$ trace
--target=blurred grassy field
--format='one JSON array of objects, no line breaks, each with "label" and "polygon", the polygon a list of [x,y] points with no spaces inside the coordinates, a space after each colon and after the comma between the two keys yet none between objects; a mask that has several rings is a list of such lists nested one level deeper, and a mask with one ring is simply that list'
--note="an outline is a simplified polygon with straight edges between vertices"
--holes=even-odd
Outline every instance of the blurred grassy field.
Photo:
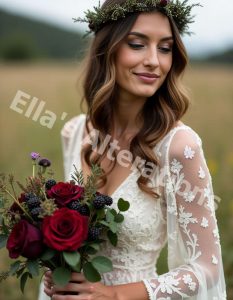
[{"label": "blurred grassy field", "polygon": [[[76,62],[51,63],[47,62],[36,64],[22,64],[12,65],[0,64],[0,109],[1,147],[0,172],[13,172],[18,179],[31,174],[31,166],[28,154],[32,151],[37,151],[52,160],[55,173],[57,178],[62,179],[63,175],[62,156],[59,132],[65,121],[80,112],[79,106],[81,95],[80,90],[77,86],[77,82],[79,66]],[[225,274],[228,287],[228,298],[233,300],[233,240],[232,236],[233,226],[233,145],[232,133],[233,129],[233,68],[224,66],[208,66],[194,65],[189,68],[184,80],[191,92],[192,106],[183,121],[195,129],[202,138],[205,154],[212,174],[215,194],[222,198],[217,214],[220,231],[223,253]],[[25,116],[28,105],[17,105],[23,110],[21,114],[9,108],[18,90],[22,91],[46,103],[40,117],[46,114],[46,109],[56,114],[57,119],[52,129],[41,126],[39,117],[37,122],[32,120],[33,113],[29,117]],[[7,300],[37,300],[38,281],[34,281],[27,285],[25,295],[21,295],[17,281],[12,278],[0,285],[0,299]],[[1,249],[0,256],[0,270],[6,269],[9,261],[5,252]],[[166,269],[162,259],[158,262],[160,272]],[[60,119],[63,112],[68,113],[64,121]]]}]

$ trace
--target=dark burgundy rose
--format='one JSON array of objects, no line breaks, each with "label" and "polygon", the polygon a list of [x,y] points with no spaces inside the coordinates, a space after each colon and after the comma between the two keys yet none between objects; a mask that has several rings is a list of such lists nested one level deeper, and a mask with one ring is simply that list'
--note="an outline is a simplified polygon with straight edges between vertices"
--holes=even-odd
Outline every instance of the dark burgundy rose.
[{"label": "dark burgundy rose", "polygon": [[64,207],[72,201],[75,200],[82,198],[84,190],[84,188],[80,186],[68,183],[60,182],[50,188],[52,189],[47,191],[47,195],[49,198],[53,198],[58,206],[59,207]]},{"label": "dark burgundy rose", "polygon": [[[17,213],[21,215],[22,213],[23,215],[23,211],[22,210],[17,203],[14,202],[10,208],[9,211],[10,209],[10,213],[14,214],[18,214]],[[20,198],[19,196],[18,200],[20,204],[26,201],[25,194],[26,193],[21,193]]]},{"label": "dark burgundy rose", "polygon": [[66,208],[62,208],[55,211],[53,215],[43,218],[42,228],[44,239],[44,244],[53,249],[60,251],[74,251],[78,249],[81,245],[87,238],[88,232],[88,217],[83,216],[76,211]]},{"label": "dark burgundy rose", "polygon": [[43,245],[42,232],[37,228],[29,223],[25,220],[20,220],[20,222],[15,225],[12,230],[8,238],[6,248],[8,249],[10,258],[17,259],[20,255],[29,259],[33,259],[38,258],[38,256],[42,253],[43,249]]}]

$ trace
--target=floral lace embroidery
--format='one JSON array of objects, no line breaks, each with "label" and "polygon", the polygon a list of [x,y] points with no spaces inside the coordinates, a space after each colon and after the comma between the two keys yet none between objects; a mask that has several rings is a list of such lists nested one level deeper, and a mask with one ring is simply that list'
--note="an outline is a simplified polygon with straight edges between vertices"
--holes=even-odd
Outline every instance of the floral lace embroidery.
[{"label": "floral lace embroidery", "polygon": [[[113,198],[123,197],[131,201],[131,205],[121,229],[118,246],[114,248],[108,245],[101,250],[103,254],[108,255],[112,258],[114,267],[113,271],[105,274],[102,279],[106,285],[144,281],[150,300],[164,300],[181,299],[189,297],[200,300],[226,300],[226,295],[223,274],[220,267],[222,263],[219,253],[220,244],[218,230],[215,220],[213,195],[211,187],[211,178],[208,173],[201,145],[201,140],[192,129],[184,125],[170,131],[155,148],[156,153],[161,165],[165,170],[165,174],[161,199],[154,199],[141,191],[136,184],[136,176],[131,176],[114,195]],[[66,145],[70,135],[71,140],[64,149],[64,155],[66,174],[73,164],[77,164],[82,134],[79,129],[84,127],[85,116],[75,118],[75,126],[69,123],[72,132],[65,131],[64,137]],[[198,263],[200,257],[205,256],[206,269],[213,267],[211,274],[218,268],[220,280],[210,279],[217,284],[209,291],[205,291],[205,282],[209,280],[200,274],[204,273]],[[168,253],[169,273],[158,276],[156,272],[155,265],[160,252],[165,243],[168,238]],[[183,185],[187,179],[201,185],[203,208],[198,216],[193,208],[197,207],[197,194],[193,185],[190,190],[181,193]],[[181,134],[178,139],[184,142],[183,148],[179,150],[180,155],[169,158],[169,155],[172,151],[171,141],[176,138],[176,134]],[[208,254],[202,247],[203,234],[208,235],[209,231],[214,243]],[[204,299],[201,291],[204,282]],[[189,165],[199,161],[197,166]],[[165,210],[161,209],[166,203]]]}]

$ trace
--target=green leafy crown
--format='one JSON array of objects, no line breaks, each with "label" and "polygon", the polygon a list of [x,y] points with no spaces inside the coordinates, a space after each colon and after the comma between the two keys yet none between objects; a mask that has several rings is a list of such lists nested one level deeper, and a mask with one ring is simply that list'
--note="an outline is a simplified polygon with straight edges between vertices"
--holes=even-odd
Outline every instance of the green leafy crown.
[{"label": "green leafy crown", "polygon": [[76,22],[85,22],[89,24],[89,29],[88,33],[92,32],[96,33],[103,27],[107,24],[124,18],[129,15],[134,13],[143,12],[148,12],[152,11],[156,9],[160,11],[170,18],[172,18],[176,24],[180,34],[191,34],[188,30],[189,24],[193,22],[193,17],[191,13],[193,7],[198,6],[202,6],[198,3],[189,5],[187,0],[182,1],[180,0],[126,0],[123,4],[119,3],[109,6],[102,8],[99,2],[99,7],[94,7],[94,11],[88,10],[85,13],[85,18],[77,18],[73,20]]}]

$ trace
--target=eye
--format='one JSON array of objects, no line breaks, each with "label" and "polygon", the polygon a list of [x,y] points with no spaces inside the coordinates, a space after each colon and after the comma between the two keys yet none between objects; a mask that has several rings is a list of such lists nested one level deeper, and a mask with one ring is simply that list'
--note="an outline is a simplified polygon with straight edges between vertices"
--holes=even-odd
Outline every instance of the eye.
[{"label": "eye", "polygon": [[144,45],[142,44],[136,43],[132,43],[128,42],[128,44],[131,48],[136,49],[140,49],[144,47]]},{"label": "eye", "polygon": [[165,47],[161,46],[157,48],[161,51],[161,52],[166,54],[172,52],[172,47]]}]

